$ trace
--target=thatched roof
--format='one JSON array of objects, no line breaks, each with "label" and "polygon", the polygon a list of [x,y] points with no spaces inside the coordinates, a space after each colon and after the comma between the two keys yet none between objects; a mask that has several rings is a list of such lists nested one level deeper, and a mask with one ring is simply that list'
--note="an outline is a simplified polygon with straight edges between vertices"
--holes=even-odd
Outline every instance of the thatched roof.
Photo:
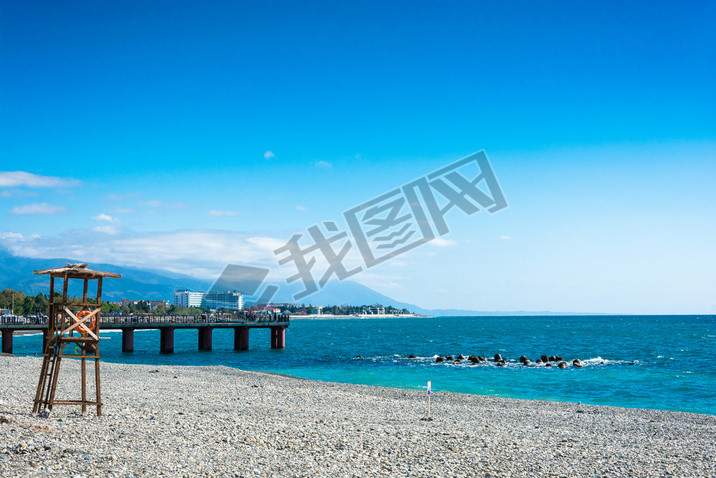
[{"label": "thatched roof", "polygon": [[123,277],[119,274],[109,272],[95,271],[87,268],[88,264],[81,263],[73,264],[67,263],[67,266],[53,269],[41,270],[37,270],[33,272],[36,275],[46,274],[54,277],[66,275],[68,278],[87,279],[97,279],[101,277],[119,278]]}]

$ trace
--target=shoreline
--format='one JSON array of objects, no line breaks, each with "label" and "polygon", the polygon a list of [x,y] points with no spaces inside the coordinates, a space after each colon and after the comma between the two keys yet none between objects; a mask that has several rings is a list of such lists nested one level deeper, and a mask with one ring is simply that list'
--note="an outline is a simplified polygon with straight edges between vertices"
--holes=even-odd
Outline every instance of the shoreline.
[{"label": "shoreline", "polygon": [[[223,366],[168,366],[136,365],[102,362],[103,417],[95,417],[93,407],[85,417],[78,406],[57,406],[49,419],[34,418],[31,413],[41,358],[0,356],[0,475],[43,476],[92,475],[123,476],[189,475],[194,476],[481,476],[709,476],[715,475],[716,417],[711,415],[501,398],[445,392],[431,395],[433,421],[421,420],[426,412],[426,392],[381,387],[323,382],[263,372],[244,371]],[[79,360],[64,360],[57,398],[73,398],[69,386],[78,384]]]},{"label": "shoreline", "polygon": [[307,314],[289,314],[289,320],[316,319],[368,319],[375,318],[373,319],[394,318],[436,318],[434,316],[415,314],[362,314],[352,315],[314,314],[309,315]]}]

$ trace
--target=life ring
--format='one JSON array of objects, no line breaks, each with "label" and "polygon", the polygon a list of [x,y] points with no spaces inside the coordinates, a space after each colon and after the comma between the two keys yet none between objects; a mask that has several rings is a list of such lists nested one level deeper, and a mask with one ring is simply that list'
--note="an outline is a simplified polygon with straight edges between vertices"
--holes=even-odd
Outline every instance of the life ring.
[{"label": "life ring", "polygon": [[[87,321],[79,325],[78,328],[79,331],[84,334],[88,333],[90,331],[94,330],[95,326],[95,317],[93,314],[92,317]],[[84,310],[77,314],[77,318],[80,319],[85,316],[90,315],[90,311]]]}]

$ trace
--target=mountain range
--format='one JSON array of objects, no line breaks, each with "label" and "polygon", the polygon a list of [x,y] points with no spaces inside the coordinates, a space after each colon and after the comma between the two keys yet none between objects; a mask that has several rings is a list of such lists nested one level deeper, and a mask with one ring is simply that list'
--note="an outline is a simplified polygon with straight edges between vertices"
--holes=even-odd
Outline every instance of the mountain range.
[{"label": "mountain range", "polygon": [[[96,263],[89,266],[93,270],[107,271],[121,274],[123,279],[107,279],[103,286],[103,300],[109,302],[118,302],[123,299],[138,300],[173,300],[174,290],[208,291],[212,282],[168,271],[145,270],[108,264]],[[366,286],[352,281],[329,281],[324,288],[303,302],[307,305],[366,305],[379,304],[407,310],[419,314],[441,316],[498,316],[521,315],[576,315],[562,313],[517,311],[503,312],[448,309],[425,309],[414,304],[397,301]],[[34,275],[32,271],[62,267],[69,263],[82,262],[75,259],[66,259],[60,258],[40,259],[14,256],[8,251],[0,247],[0,290],[7,288],[23,291],[26,295],[47,294],[49,290],[49,281],[47,275]],[[279,287],[279,291],[273,299],[275,303],[293,303],[292,295],[300,290],[300,284],[268,283]],[[76,281],[69,291],[71,295],[81,295],[80,282]]]}]

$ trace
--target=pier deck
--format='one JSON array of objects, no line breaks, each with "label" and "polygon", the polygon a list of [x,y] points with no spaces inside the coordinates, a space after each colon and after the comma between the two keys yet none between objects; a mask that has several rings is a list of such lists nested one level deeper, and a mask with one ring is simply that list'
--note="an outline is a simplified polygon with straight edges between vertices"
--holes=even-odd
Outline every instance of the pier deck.
[{"label": "pier deck", "polygon": [[[174,329],[198,329],[198,349],[203,350],[212,350],[212,329],[217,328],[233,328],[235,333],[234,348],[238,350],[247,350],[249,346],[249,329],[254,328],[271,328],[271,347],[277,349],[285,349],[285,330],[289,325],[289,315],[260,315],[244,313],[240,314],[219,314],[207,316],[101,316],[99,330],[122,330],[122,352],[132,352],[134,348],[134,330],[157,329],[161,330],[160,353],[172,353],[174,349]],[[45,335],[43,342],[43,351],[47,340],[47,319],[26,318],[13,322],[0,322],[0,331],[2,335],[2,353],[12,353],[14,332],[31,331],[42,331]]]}]

